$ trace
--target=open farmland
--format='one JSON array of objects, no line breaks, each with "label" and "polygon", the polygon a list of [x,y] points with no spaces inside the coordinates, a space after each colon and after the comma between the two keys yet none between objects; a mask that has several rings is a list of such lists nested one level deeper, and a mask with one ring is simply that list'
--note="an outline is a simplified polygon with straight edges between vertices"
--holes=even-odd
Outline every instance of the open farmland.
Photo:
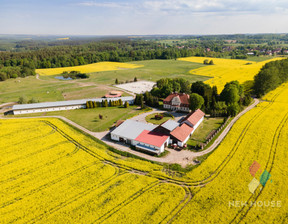
[{"label": "open farmland", "polygon": [[128,63],[110,62],[98,62],[100,63],[95,63],[91,64],[78,66],[68,67],[55,68],[41,69],[37,69],[36,72],[37,73],[43,76],[55,75],[60,74],[64,72],[78,71],[82,73],[86,73],[99,72],[115,70],[127,69],[131,69],[140,67],[143,65],[137,65]]},{"label": "open farmland", "polygon": [[[1,214],[0,223],[29,223],[36,222],[47,223],[72,222],[77,223],[106,222],[110,223],[114,219],[125,219],[126,209],[132,206],[135,215],[139,214],[136,208],[141,207],[141,216],[138,221],[148,220],[157,222],[162,220],[180,204],[185,197],[185,191],[183,187],[177,185],[165,183],[154,177],[143,176],[133,171],[133,167],[144,172],[156,172],[161,170],[161,166],[142,161],[125,158],[107,151],[107,147],[94,141],[82,135],[59,120],[53,119],[29,119],[25,120],[18,119],[14,120],[2,120],[0,128],[1,138],[1,152],[2,156],[0,162],[0,177],[1,193],[0,208]],[[151,202],[143,207],[142,200]],[[130,219],[129,223],[133,223],[136,219]],[[161,210],[161,216],[156,212]]]},{"label": "open farmland", "polygon": [[[30,99],[33,97],[41,102],[67,100],[89,98],[101,97],[111,91],[120,89],[114,87],[116,77],[121,82],[132,81],[136,77],[140,80],[145,80],[156,81],[162,78],[171,78],[182,77],[192,82],[197,81],[204,81],[210,78],[208,77],[196,75],[192,75],[188,72],[192,69],[203,67],[201,64],[175,60],[152,60],[148,61],[130,62],[129,64],[136,68],[132,69],[124,69],[109,71],[94,72],[90,74],[90,78],[83,80],[57,80],[53,75],[49,76],[40,76],[39,78],[31,76],[24,78],[10,79],[0,83],[0,103],[13,102],[17,102],[20,96],[25,96]],[[72,70],[75,70],[75,67],[71,67]],[[124,95],[128,95],[124,91]]]},{"label": "open farmland", "polygon": [[210,77],[214,77],[206,81],[206,83],[212,85],[210,86],[217,85],[219,93],[223,89],[225,84],[230,81],[237,80],[241,83],[249,80],[253,80],[253,78],[260,70],[265,64],[271,61],[276,60],[280,60],[284,58],[275,58],[259,62],[247,61],[248,60],[225,59],[218,58],[198,57],[188,57],[186,58],[181,58],[177,60],[192,62],[201,63],[206,59],[214,61],[214,65],[207,65],[203,67],[191,70],[190,73],[196,75],[201,75]]},{"label": "open farmland", "polygon": [[[0,162],[1,176],[1,214],[0,223],[30,223],[34,222],[47,223],[71,222],[82,223],[163,223],[171,222],[176,223],[191,222],[207,223],[238,223],[239,221],[259,223],[286,223],[288,206],[287,201],[288,190],[284,182],[288,175],[288,171],[286,163],[287,153],[288,125],[288,84],[285,84],[266,96],[267,102],[260,103],[257,107],[241,117],[218,148],[204,163],[180,177],[172,177],[165,174],[162,166],[139,160],[125,157],[115,154],[108,150],[106,146],[80,133],[57,119],[27,119],[1,120],[0,130],[1,136],[1,152],[2,156]],[[249,167],[256,160],[261,166],[261,172],[267,170],[272,176],[263,188],[258,186],[253,195],[249,190],[248,185],[253,178],[249,172]],[[279,206],[259,206],[258,202],[266,202],[276,201]],[[235,206],[235,201],[248,202],[247,206]],[[251,202],[257,202],[258,206],[249,206]],[[255,178],[259,179],[261,173],[257,172]]]}]

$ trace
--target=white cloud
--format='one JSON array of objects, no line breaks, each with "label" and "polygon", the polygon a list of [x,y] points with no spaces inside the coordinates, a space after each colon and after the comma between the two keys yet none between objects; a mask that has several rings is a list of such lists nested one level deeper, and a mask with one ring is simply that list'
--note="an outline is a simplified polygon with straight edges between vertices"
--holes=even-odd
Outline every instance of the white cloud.
[{"label": "white cloud", "polygon": [[112,8],[131,8],[131,6],[129,4],[125,3],[109,2],[95,2],[92,1],[88,2],[84,2],[78,3],[78,5],[83,6],[91,7],[95,7]]},{"label": "white cloud", "polygon": [[288,5],[285,0],[143,0],[145,1],[136,0],[131,3],[124,0],[118,1],[102,2],[96,1],[92,1],[82,2],[77,5],[89,7],[118,8],[122,8],[131,9],[142,13],[146,13],[150,14],[154,12],[159,13],[175,13],[179,14],[211,12],[212,13],[222,12],[233,13],[245,13],[249,12],[258,13],[273,13],[280,12],[285,13],[288,9]]},{"label": "white cloud", "polygon": [[264,12],[262,13],[269,12],[279,12],[279,8],[283,10],[284,9],[288,9],[287,3],[283,0],[222,0],[155,0],[157,1],[149,0],[145,0],[142,6],[148,10],[157,11],[159,12],[162,11],[182,12],[183,13],[189,12],[187,13],[208,12]]}]

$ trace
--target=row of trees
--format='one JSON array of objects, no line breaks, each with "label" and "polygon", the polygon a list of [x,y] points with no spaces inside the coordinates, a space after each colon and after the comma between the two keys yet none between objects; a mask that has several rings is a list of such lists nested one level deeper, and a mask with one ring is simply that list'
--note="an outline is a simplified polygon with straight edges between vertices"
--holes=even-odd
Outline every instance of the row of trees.
[{"label": "row of trees", "polygon": [[264,65],[260,71],[254,78],[254,85],[253,89],[255,94],[259,97],[263,96],[264,95],[270,91],[275,89],[283,83],[287,81],[288,81],[288,72],[287,74],[288,68],[288,59],[284,59],[284,60],[273,61],[268,63]]},{"label": "row of trees", "polygon": [[[103,100],[101,101],[103,102],[93,101],[87,101],[86,103],[86,107],[87,109],[101,107],[116,107],[123,106],[123,101],[121,99],[117,100],[109,100],[109,102],[107,99]],[[129,107],[129,103],[127,101],[124,103],[124,107]]]}]

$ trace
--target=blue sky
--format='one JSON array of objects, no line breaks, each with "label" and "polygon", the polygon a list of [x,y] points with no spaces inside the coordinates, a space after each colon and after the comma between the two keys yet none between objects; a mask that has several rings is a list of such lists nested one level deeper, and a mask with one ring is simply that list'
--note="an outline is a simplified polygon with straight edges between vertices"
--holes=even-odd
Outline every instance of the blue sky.
[{"label": "blue sky", "polygon": [[0,0],[0,34],[48,34],[71,35],[136,35],[159,34],[221,34],[244,33],[288,33],[288,7],[287,0],[141,0],[87,0],[49,0],[45,1],[39,0]]}]

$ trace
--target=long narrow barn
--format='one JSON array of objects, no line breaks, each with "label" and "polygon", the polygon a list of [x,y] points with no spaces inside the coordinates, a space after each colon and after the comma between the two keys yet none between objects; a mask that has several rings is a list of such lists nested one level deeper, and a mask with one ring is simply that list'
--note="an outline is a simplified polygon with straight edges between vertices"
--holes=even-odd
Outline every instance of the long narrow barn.
[{"label": "long narrow barn", "polygon": [[[65,110],[70,110],[75,109],[86,108],[86,102],[89,101],[101,102],[107,99],[103,98],[95,98],[91,99],[87,99],[75,100],[66,101],[46,102],[42,103],[24,104],[14,105],[12,108],[13,114],[17,115],[18,114],[36,113],[43,112],[47,112]],[[127,102],[131,105],[132,104],[134,104],[134,97],[132,96],[129,96],[125,97],[117,97],[109,99],[106,100],[111,101],[117,101],[121,99],[123,103]]]}]

